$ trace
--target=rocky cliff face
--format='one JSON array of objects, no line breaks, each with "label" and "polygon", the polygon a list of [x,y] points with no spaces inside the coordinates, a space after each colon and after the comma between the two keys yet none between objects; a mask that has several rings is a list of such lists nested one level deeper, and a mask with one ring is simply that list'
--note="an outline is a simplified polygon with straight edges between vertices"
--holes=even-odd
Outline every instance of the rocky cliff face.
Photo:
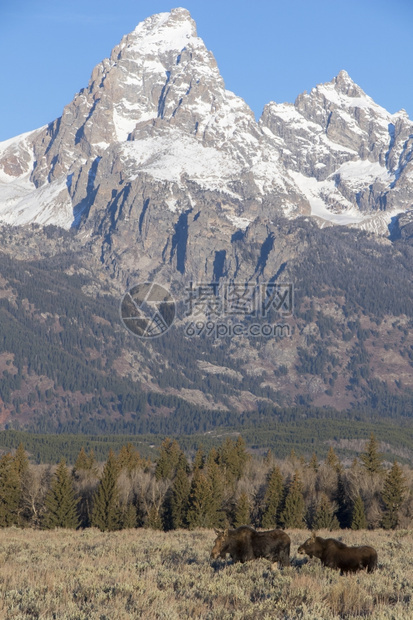
[{"label": "rocky cliff face", "polygon": [[392,115],[379,106],[354,83],[344,70],[332,82],[318,86],[309,93],[301,94],[294,104],[267,104],[260,123],[279,138],[279,148],[280,156],[298,185],[310,200],[313,214],[336,224],[347,222],[383,234],[392,217],[411,207],[413,195],[412,174],[412,124],[404,110]]},{"label": "rocky cliff face", "polygon": [[[392,115],[379,107],[343,71],[332,81],[298,97],[295,104],[267,104],[259,124],[244,101],[226,89],[213,56],[196,33],[195,25],[186,9],[177,9],[147,18],[113,50],[111,56],[94,69],[89,83],[64,110],[61,117],[43,128],[0,144],[0,219],[17,226],[33,222],[76,228],[84,243],[90,243],[96,256],[123,282],[162,271],[165,279],[185,274],[195,278],[212,278],[219,258],[221,272],[232,276],[242,273],[243,249],[252,239],[259,247],[275,238],[278,219],[313,215],[322,224],[349,224],[386,234],[392,220],[412,206],[412,169],[413,127],[404,111]],[[269,275],[280,269],[279,246],[272,244],[265,261]],[[250,278],[257,268],[256,264],[247,268]]]}]

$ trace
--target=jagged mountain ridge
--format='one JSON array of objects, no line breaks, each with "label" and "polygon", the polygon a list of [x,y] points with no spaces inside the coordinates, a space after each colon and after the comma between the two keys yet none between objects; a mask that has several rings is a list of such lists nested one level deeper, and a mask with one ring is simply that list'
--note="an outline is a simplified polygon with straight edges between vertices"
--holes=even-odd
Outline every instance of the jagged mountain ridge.
[{"label": "jagged mountain ridge", "polygon": [[[263,137],[248,106],[225,88],[213,57],[196,34],[195,25],[186,10],[176,10],[168,14],[155,15],[141,24],[114,49],[111,56],[94,69],[88,88],[81,91],[65,109],[61,118],[42,130],[3,145],[2,170],[7,175],[30,182],[37,190],[51,185],[64,205],[52,215],[42,207],[30,212],[24,205],[26,198],[2,213],[4,218],[11,223],[35,221],[42,224],[52,223],[70,227],[82,211],[98,204],[100,196],[93,196],[102,176],[106,181],[110,169],[112,189],[139,176],[147,175],[156,182],[167,184],[171,197],[165,196],[166,207],[173,211],[185,209],[179,203],[179,189],[186,189],[187,180],[197,185],[200,190],[216,191],[239,201],[252,201],[260,192],[251,178],[267,185],[267,203],[273,191],[283,194],[291,209],[297,208],[287,196],[294,195],[294,183],[284,183],[277,153],[263,157]],[[247,170],[248,179],[241,182]],[[249,220],[241,222],[245,227]]]},{"label": "jagged mountain ridge", "polygon": [[[200,256],[202,264],[195,275],[209,274],[211,260],[204,239],[212,239],[227,256],[226,270],[234,272],[237,259],[230,240],[237,231],[246,231],[254,239],[261,230],[265,241],[278,217],[292,218],[313,214],[321,224],[350,224],[385,233],[392,218],[412,208],[412,172],[413,126],[404,111],[392,115],[372,101],[343,71],[332,81],[298,97],[295,104],[267,104],[259,123],[244,101],[226,89],[214,58],[197,35],[195,24],[185,8],[149,17],[115,47],[110,57],[95,67],[89,83],[64,110],[61,117],[47,126],[0,144],[0,219],[15,225],[34,222],[78,229],[85,239],[91,239],[102,256],[122,278],[137,258],[147,264],[146,274],[162,262],[173,263],[173,268],[183,271],[172,251],[173,237],[185,228],[194,256]],[[131,255],[131,239],[138,242]]]},{"label": "jagged mountain ridge", "polygon": [[[412,124],[404,110],[392,115],[379,106],[354,83],[345,71],[341,71],[338,76],[329,83],[320,85],[299,96],[294,105],[269,103],[265,108],[260,122],[281,139],[280,156],[298,185],[310,201],[313,214],[336,224],[343,223],[355,224],[362,228],[384,232],[384,222],[389,223],[390,217],[412,208]],[[384,219],[377,215],[378,211],[385,215]]]}]

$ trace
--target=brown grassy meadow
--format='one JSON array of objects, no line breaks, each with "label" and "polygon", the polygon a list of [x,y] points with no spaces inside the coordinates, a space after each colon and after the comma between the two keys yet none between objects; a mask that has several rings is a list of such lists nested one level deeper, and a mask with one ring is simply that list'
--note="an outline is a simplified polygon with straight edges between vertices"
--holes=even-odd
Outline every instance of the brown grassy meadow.
[{"label": "brown grassy meadow", "polygon": [[[243,565],[221,560],[211,563],[209,556],[215,536],[212,530],[178,531],[164,532],[146,529],[123,530],[118,532],[103,533],[95,529],[42,531],[38,530],[10,528],[0,530],[0,619],[117,620],[131,618],[181,620],[186,618],[197,619],[307,619],[366,618],[404,620],[413,618],[413,533],[409,531],[342,531],[335,534],[348,544],[371,544],[378,550],[380,567],[376,573],[340,576],[338,572],[321,567],[319,560],[296,555],[297,548],[309,535],[309,531],[288,531],[292,540],[291,567],[280,570],[265,560],[257,560]],[[328,532],[319,531],[320,535],[331,536]]]}]

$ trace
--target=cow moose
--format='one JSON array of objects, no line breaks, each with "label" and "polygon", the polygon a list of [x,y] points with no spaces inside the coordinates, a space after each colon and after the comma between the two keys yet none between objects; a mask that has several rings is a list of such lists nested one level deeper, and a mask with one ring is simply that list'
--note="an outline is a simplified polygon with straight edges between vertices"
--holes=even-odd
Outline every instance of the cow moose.
[{"label": "cow moose", "polygon": [[332,538],[325,539],[317,536],[314,531],[312,537],[305,541],[298,549],[298,554],[307,554],[310,558],[314,556],[320,559],[323,565],[331,568],[340,570],[341,574],[351,572],[356,572],[360,570],[367,570],[367,572],[373,572],[377,566],[377,553],[375,549],[370,546],[363,546],[349,547],[340,541]]},{"label": "cow moose", "polygon": [[277,562],[283,566],[289,566],[290,546],[291,542],[290,538],[284,531],[276,529],[272,530],[259,532],[248,526],[242,526],[235,529],[226,529],[223,531],[216,530],[217,536],[212,549],[211,554],[211,559],[221,558],[225,558],[228,553],[234,561],[243,563],[250,560],[258,558],[265,558],[272,561],[273,563]]}]

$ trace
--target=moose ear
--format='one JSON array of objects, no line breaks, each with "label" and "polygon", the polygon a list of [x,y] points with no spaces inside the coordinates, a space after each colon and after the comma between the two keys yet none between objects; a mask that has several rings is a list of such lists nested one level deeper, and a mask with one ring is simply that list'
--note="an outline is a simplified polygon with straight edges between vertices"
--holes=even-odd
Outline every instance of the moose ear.
[{"label": "moose ear", "polygon": [[316,538],[316,532],[314,529],[312,532],[312,537],[311,535],[312,540],[315,540]]},{"label": "moose ear", "polygon": [[214,529],[215,533],[218,535],[222,534],[221,533],[221,531],[215,528]]},{"label": "moose ear", "polygon": [[223,533],[225,537],[228,535],[228,528],[225,528],[224,532],[223,530]]}]

